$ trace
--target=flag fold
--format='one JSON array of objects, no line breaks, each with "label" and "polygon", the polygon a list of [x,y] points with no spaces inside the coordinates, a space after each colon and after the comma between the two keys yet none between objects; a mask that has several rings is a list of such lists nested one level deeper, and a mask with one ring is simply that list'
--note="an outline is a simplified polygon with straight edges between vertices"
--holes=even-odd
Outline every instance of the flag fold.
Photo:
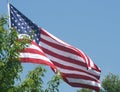
[{"label": "flag fold", "polygon": [[[20,56],[21,62],[28,62],[32,63],[41,64],[47,65],[58,71],[61,75],[64,81],[70,85],[74,87],[80,87],[87,88],[99,91],[100,89],[100,77],[101,71],[99,67],[91,60],[91,58],[84,53],[79,49],[61,40],[45,30],[45,29],[39,27],[29,19],[13,6],[14,5],[9,4],[10,12],[11,27],[13,27],[17,30],[19,34],[23,34],[28,35],[33,37],[33,39],[30,45],[23,50],[25,51],[20,52]],[[34,33],[32,32],[33,30],[34,32]]]}]

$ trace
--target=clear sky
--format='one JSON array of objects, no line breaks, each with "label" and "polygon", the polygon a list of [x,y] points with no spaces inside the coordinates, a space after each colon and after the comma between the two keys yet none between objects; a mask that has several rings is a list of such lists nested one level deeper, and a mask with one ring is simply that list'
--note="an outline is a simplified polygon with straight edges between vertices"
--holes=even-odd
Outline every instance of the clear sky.
[{"label": "clear sky", "polygon": [[[101,76],[101,80],[103,79],[105,75],[111,72],[120,76],[120,68],[119,70],[120,64],[120,13],[120,0],[28,0],[10,0],[11,4],[12,4],[25,15],[34,22],[38,25],[44,28],[49,32],[66,42],[80,49],[84,52],[89,56],[90,56],[96,65],[100,67],[102,71]],[[60,92],[76,92],[77,89],[72,87],[61,81],[60,90]],[[0,15],[7,14],[7,0],[0,0]],[[36,65],[30,64],[23,64],[24,68],[24,72],[23,72],[22,76],[25,76],[28,71],[34,69],[35,66],[36,68]],[[53,72],[49,69],[51,68],[45,67],[48,71],[45,78],[44,79],[45,81],[49,80],[49,76],[53,76]]]}]

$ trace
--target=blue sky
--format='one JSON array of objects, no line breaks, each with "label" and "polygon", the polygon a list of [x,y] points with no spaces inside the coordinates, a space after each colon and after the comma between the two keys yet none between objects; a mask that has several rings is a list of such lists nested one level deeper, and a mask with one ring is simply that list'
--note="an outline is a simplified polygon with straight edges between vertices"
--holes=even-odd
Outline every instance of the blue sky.
[{"label": "blue sky", "polygon": [[[111,72],[120,76],[120,69],[119,71],[120,63],[120,58],[119,60],[120,54],[119,55],[120,49],[120,4],[119,6],[120,2],[119,0],[58,0],[60,1],[54,0],[28,0],[30,1],[24,0],[10,0],[11,3],[19,10],[25,15],[38,25],[44,28],[51,33],[57,37],[70,44],[80,49],[92,58],[93,61],[100,67],[102,71],[101,76],[101,80],[103,79],[105,75]],[[77,89],[72,87],[61,81],[60,90],[60,92],[76,92]],[[0,0],[0,15],[7,14],[7,0]],[[36,65],[30,64],[23,64],[24,68],[23,72],[22,77],[24,77],[28,71],[33,69],[37,66]],[[49,80],[48,76],[52,76],[53,74],[49,67],[45,67],[48,71],[45,78],[45,81]]]}]

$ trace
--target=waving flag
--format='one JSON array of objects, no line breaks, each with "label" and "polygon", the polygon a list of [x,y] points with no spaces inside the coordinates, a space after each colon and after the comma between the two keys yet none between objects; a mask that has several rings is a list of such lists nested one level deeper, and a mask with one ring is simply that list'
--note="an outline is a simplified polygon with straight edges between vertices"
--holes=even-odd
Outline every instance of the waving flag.
[{"label": "waving flag", "polygon": [[[40,64],[44,64],[49,66],[53,68],[53,69],[57,69],[60,73],[65,82],[74,87],[80,87],[87,88],[99,91],[100,87],[100,82],[99,80],[101,71],[93,62],[89,57],[80,50],[74,47],[59,39],[45,30],[45,29],[39,27],[30,20],[19,11],[13,6],[10,3],[10,13],[11,27],[13,27],[17,30],[19,34],[25,34],[33,37],[33,41],[32,41],[30,46],[26,48],[25,48],[24,52],[22,52],[20,53],[20,57],[22,62],[28,62]],[[34,30],[34,34],[30,33]]]}]

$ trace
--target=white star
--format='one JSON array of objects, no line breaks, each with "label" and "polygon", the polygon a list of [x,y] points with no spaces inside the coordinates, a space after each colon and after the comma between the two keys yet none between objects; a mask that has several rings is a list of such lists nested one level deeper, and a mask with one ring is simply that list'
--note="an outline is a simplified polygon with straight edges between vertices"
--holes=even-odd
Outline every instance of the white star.
[{"label": "white star", "polygon": [[22,21],[21,17],[19,20]]},{"label": "white star", "polygon": [[20,23],[17,24],[20,25]]},{"label": "white star", "polygon": [[20,32],[20,29],[17,30]]},{"label": "white star", "polygon": [[28,29],[31,27],[27,26]]},{"label": "white star", "polygon": [[12,23],[12,26],[14,26],[14,23]]},{"label": "white star", "polygon": [[21,29],[25,28],[23,27],[22,25]]},{"label": "white star", "polygon": [[23,21],[22,24],[23,25],[24,25]]},{"label": "white star", "polygon": [[21,15],[17,14],[18,17]]},{"label": "white star", "polygon": [[16,19],[15,22],[18,22]]}]

